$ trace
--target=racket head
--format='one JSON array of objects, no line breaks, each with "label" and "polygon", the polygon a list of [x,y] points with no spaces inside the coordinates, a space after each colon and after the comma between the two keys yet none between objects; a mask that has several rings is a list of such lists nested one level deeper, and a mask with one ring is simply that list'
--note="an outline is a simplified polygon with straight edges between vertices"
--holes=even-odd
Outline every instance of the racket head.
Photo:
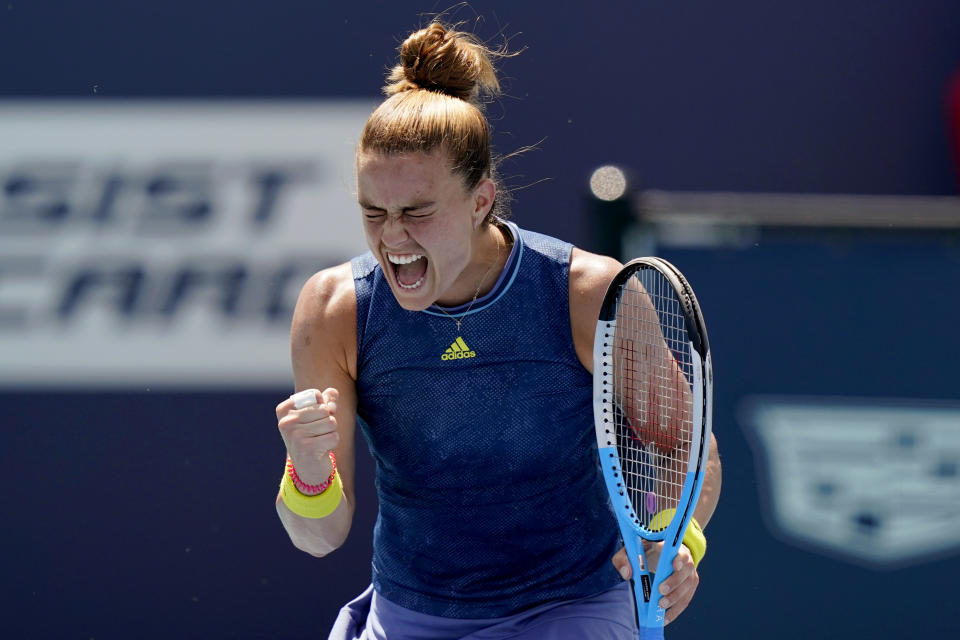
[{"label": "racket head", "polygon": [[609,285],[599,315],[594,344],[594,414],[600,460],[612,505],[626,540],[628,532],[650,541],[665,540],[677,548],[699,494],[709,442],[712,399],[712,371],[706,326],[694,291],[678,269],[665,260],[650,257],[634,259],[625,265]]}]

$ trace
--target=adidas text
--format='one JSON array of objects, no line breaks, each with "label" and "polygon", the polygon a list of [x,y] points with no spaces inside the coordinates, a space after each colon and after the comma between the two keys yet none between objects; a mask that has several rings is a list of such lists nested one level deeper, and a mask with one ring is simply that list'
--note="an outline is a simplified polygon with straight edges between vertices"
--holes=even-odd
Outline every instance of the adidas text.
[{"label": "adidas text", "polygon": [[442,360],[453,360],[460,359],[471,358],[476,356],[476,352],[471,350],[472,351],[449,352],[445,352],[441,357]]}]

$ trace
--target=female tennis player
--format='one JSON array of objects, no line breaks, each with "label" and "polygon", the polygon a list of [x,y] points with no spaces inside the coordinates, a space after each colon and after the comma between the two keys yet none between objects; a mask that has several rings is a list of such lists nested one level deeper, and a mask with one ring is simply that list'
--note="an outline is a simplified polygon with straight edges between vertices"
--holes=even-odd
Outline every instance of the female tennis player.
[{"label": "female tennis player", "polygon": [[[520,228],[505,219],[505,199],[492,160],[490,130],[480,99],[499,90],[492,61],[503,53],[488,49],[471,36],[435,22],[411,35],[401,46],[400,63],[390,73],[386,99],[367,120],[357,151],[357,192],[369,253],[314,275],[302,290],[292,322],[292,362],[298,393],[277,406],[279,429],[289,456],[276,506],[281,520],[295,546],[318,557],[333,551],[346,540],[354,511],[354,429],[359,424],[375,460],[379,513],[375,529],[371,587],[343,608],[329,637],[338,639],[411,638],[613,639],[637,637],[628,566],[597,463],[592,411],[592,347],[597,315],[607,285],[620,266],[617,261]],[[684,547],[659,597],[670,621],[687,607],[700,581],[693,557]],[[705,485],[694,515],[701,525],[708,523],[720,494],[720,465],[714,441]]]}]

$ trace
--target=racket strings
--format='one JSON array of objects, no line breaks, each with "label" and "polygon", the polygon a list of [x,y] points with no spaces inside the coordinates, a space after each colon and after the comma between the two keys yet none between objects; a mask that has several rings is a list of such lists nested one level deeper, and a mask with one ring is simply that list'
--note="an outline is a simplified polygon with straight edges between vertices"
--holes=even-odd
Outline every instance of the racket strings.
[{"label": "racket strings", "polygon": [[672,285],[655,269],[646,269],[638,272],[621,286],[614,339],[613,382],[619,410],[613,419],[623,481],[640,525],[652,531],[665,529],[671,521],[659,514],[676,506],[681,496],[693,437],[691,380],[693,368],[683,310]]}]

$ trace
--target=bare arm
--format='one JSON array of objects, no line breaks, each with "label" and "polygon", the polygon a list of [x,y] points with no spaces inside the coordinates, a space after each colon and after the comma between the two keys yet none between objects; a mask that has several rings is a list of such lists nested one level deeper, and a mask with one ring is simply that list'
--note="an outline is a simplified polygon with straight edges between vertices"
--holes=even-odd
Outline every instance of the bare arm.
[{"label": "bare arm", "polygon": [[355,507],[355,453],[354,438],[356,414],[356,300],[350,265],[345,264],[318,273],[305,284],[298,300],[291,329],[291,354],[296,390],[313,389],[321,390],[320,405],[297,410],[289,398],[277,406],[278,428],[299,475],[307,484],[319,484],[329,476],[332,467],[327,452],[334,451],[343,487],[343,499],[331,515],[318,519],[305,518],[293,513],[278,495],[276,501],[277,513],[295,547],[318,557],[325,555],[342,545],[349,532]]},{"label": "bare arm", "polygon": [[712,517],[718,503],[721,491],[722,477],[721,464],[716,437],[711,433],[710,447],[704,479],[700,495],[693,516],[704,529]]}]

